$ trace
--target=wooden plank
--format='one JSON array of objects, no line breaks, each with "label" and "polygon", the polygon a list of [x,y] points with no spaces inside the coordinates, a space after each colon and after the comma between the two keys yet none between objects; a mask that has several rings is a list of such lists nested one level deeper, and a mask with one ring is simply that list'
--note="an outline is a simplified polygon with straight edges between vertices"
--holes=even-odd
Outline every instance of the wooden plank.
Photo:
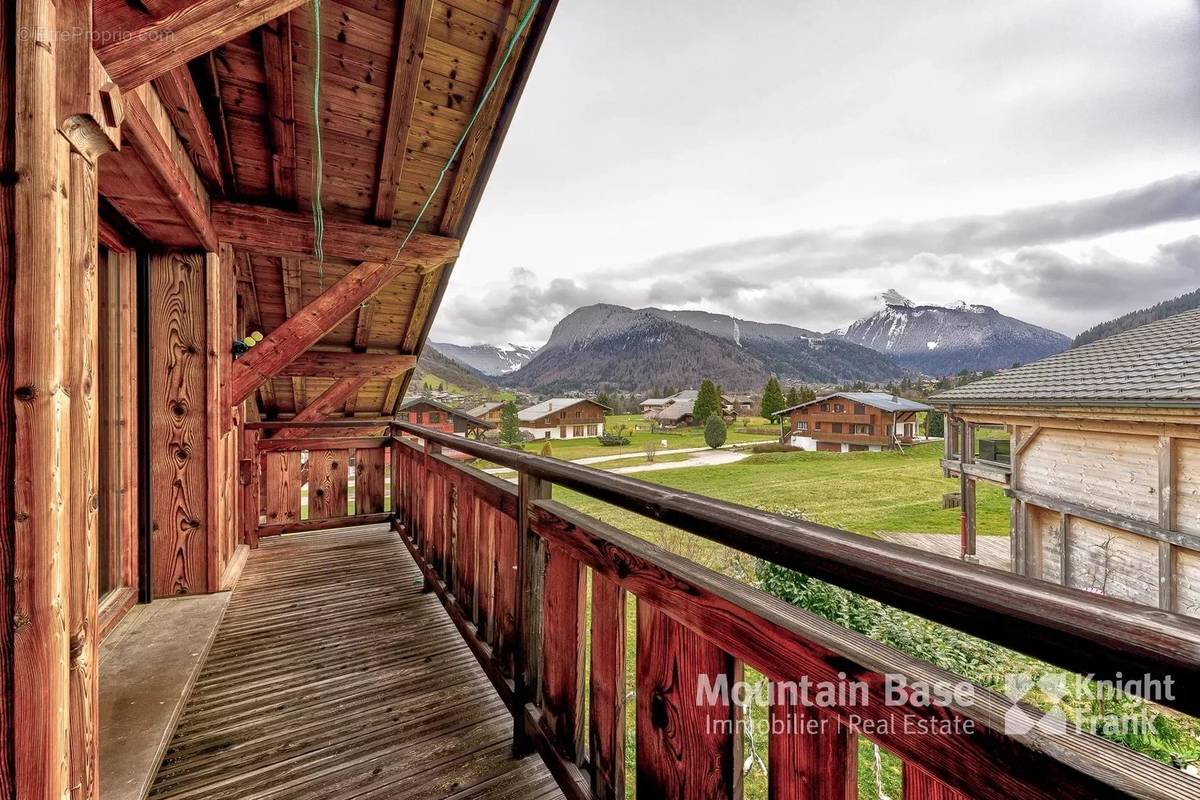
[{"label": "wooden plank", "polygon": [[150,423],[139,418],[138,409],[140,386],[137,364],[139,349],[150,346],[143,342],[138,329],[138,271],[136,253],[130,252],[118,254],[110,253],[109,269],[116,271],[119,289],[118,320],[120,346],[116,353],[116,362],[121,384],[117,406],[119,432],[116,445],[122,455],[120,517],[124,525],[125,546],[122,553],[122,584],[133,588],[139,585],[137,532],[140,492],[150,489],[139,485],[139,458],[138,453],[139,427]]},{"label": "wooden plank", "polygon": [[257,444],[260,434],[254,430],[243,430],[240,450],[241,506],[240,520],[242,541],[254,548],[258,545],[255,533],[259,525],[261,512],[260,504],[261,484],[260,460],[257,453]]},{"label": "wooden plank", "polygon": [[386,513],[354,515],[316,519],[299,520],[294,522],[263,524],[257,529],[257,535],[262,538],[287,534],[319,531],[367,525],[387,524],[390,520],[390,515]]},{"label": "wooden plank", "polygon": [[272,148],[272,180],[275,196],[286,203],[296,203],[296,156],[295,101],[292,58],[292,26],[288,13],[261,28],[262,56],[269,106],[269,117]]},{"label": "wooden plank", "polygon": [[415,352],[420,343],[426,320],[432,312],[438,285],[441,278],[440,271],[435,270],[426,274],[422,279],[421,284],[409,315],[407,328],[402,347],[405,352]]},{"label": "wooden plank", "polygon": [[70,302],[72,329],[70,352],[71,401],[70,406],[70,565],[71,585],[69,611],[72,647],[70,668],[71,776],[72,797],[83,800],[95,797],[98,791],[99,663],[99,637],[97,616],[99,563],[98,544],[99,522],[99,409],[98,340],[99,293],[96,212],[98,200],[95,165],[77,153],[70,154]]},{"label": "wooden plank", "polygon": [[259,453],[280,451],[325,450],[350,450],[360,448],[369,448],[384,447],[393,441],[388,437],[376,436],[315,436],[306,438],[294,439],[266,439],[258,442],[257,449]]},{"label": "wooden plank", "polygon": [[3,135],[12,137],[13,159],[8,164],[15,188],[4,220],[12,269],[1,292],[10,302],[3,335],[12,349],[0,362],[11,362],[11,393],[3,401],[14,408],[6,438],[12,447],[4,481],[13,487],[6,520],[12,556],[11,571],[5,578],[12,591],[11,622],[14,637],[4,667],[12,676],[4,745],[13,756],[12,788],[19,797],[62,799],[69,792],[69,567],[68,510],[70,434],[69,373],[69,252],[67,195],[69,160],[67,140],[58,134],[55,53],[59,34],[54,4],[48,0],[16,3],[15,28],[10,26],[12,4],[6,4],[6,26],[7,54],[15,58],[15,74],[3,100],[7,120],[16,124]]},{"label": "wooden plank", "polygon": [[153,122],[145,105],[137,93],[129,92],[124,98],[126,116],[123,131],[133,149],[137,152],[164,194],[169,200],[183,221],[195,235],[198,243],[207,251],[216,251],[218,247],[218,238],[202,202],[176,162],[169,146]]},{"label": "wooden plank", "polygon": [[375,222],[391,224],[396,208],[396,193],[401,181],[405,162],[404,153],[421,77],[421,70],[434,0],[412,0],[404,4],[402,22],[397,40],[387,111],[383,144],[380,155],[374,212]]},{"label": "wooden plank", "polygon": [[[6,357],[0,358],[0,432],[0,464],[13,465],[16,451],[16,404],[9,399],[14,397],[14,343],[9,338],[14,320],[14,297],[15,275],[18,268],[17,255],[25,246],[18,239],[30,233],[16,224],[16,181],[0,182],[0,344]],[[15,795],[15,734],[13,728],[15,707],[14,690],[16,681],[10,666],[14,659],[14,624],[0,624],[0,673],[6,677],[0,684],[0,797],[11,798]],[[16,175],[16,151],[17,126],[15,112],[19,90],[14,69],[0,69],[0,174]],[[15,482],[5,473],[0,483],[0,580],[6,586],[12,585],[16,567]],[[18,16],[15,2],[0,5],[0,63],[7,65],[16,63]],[[0,591],[0,620],[15,620],[16,592]],[[37,132],[21,129],[21,137],[28,137]]]},{"label": "wooden plank", "polygon": [[[312,257],[314,253],[315,235],[310,214],[250,204],[217,201],[212,203],[212,221],[220,239],[248,251],[276,256]],[[326,257],[363,261],[380,261],[394,258],[408,231],[401,228],[386,228],[327,212],[322,243]],[[456,257],[459,249],[459,241],[455,238],[415,233],[397,257],[417,272],[440,266]]]},{"label": "wooden plank", "polygon": [[858,797],[855,738],[834,713],[798,702],[785,702],[783,698],[775,697],[770,705],[770,731],[768,743],[768,800],[854,800]]},{"label": "wooden plank", "polygon": [[1048,509],[1119,530],[1196,551],[1200,551],[1200,537],[1192,534],[1163,529],[1156,523],[1146,522],[1119,514],[1110,513],[1075,503],[1020,490],[1012,490],[1011,496],[1025,503]]},{"label": "wooden plank", "polygon": [[374,378],[389,378],[402,373],[414,367],[417,359],[414,355],[375,353],[352,353],[309,350],[300,354],[277,372],[277,376],[293,376],[338,378],[351,377]]},{"label": "wooden plank", "polygon": [[580,563],[562,548],[548,547],[546,551],[543,602],[540,612],[543,619],[543,665],[541,673],[541,722],[555,749],[567,761],[581,761],[585,745],[583,690],[585,647],[584,627],[585,617],[586,575]]},{"label": "wooden plank", "polygon": [[176,130],[200,176],[213,188],[220,192],[224,191],[224,184],[216,141],[188,66],[184,65],[164,73],[155,79],[153,84]]},{"label": "wooden plank", "polygon": [[623,800],[625,793],[626,595],[621,587],[599,574],[593,573],[591,577],[591,635],[590,652],[589,755],[592,791],[597,800]]},{"label": "wooden plank", "polygon": [[266,491],[265,498],[265,522],[263,527],[274,524],[294,523],[300,521],[301,487],[300,473],[301,465],[301,452],[274,452],[263,455],[263,473]]},{"label": "wooden plank", "polygon": [[100,44],[96,51],[114,81],[124,88],[138,86],[186,63],[251,30],[302,5],[305,0],[244,0],[234,3],[224,0],[165,0],[147,11],[145,5],[121,2],[96,2],[95,7],[95,24]]},{"label": "wooden plank", "polygon": [[353,269],[268,335],[264,340],[235,362],[233,370],[233,403],[241,403],[263,382],[273,377],[285,366],[310,347],[350,314],[362,302],[375,294],[394,277],[404,270],[403,264],[398,262],[389,264],[366,262]]},{"label": "wooden plank", "polygon": [[968,796],[953,789],[922,770],[911,762],[905,762],[903,766],[903,800],[969,800]]},{"label": "wooden plank", "polygon": [[381,513],[384,508],[384,494],[385,482],[384,477],[385,461],[388,451],[385,447],[355,450],[356,467],[355,478],[355,514],[370,514]]},{"label": "wooden plank", "polygon": [[734,680],[734,661],[729,655],[639,597],[637,604],[636,732],[637,760],[636,792],[639,797],[686,798],[733,798],[734,771],[740,766],[733,763],[734,730],[722,730],[722,724],[735,718],[733,705],[719,701],[710,706],[697,703],[697,688],[702,678],[712,681]]},{"label": "wooden plank", "polygon": [[[530,515],[534,501],[551,497],[552,485],[522,472],[518,477],[518,499],[515,538],[515,564],[517,568],[514,613],[518,646],[514,654],[515,695],[518,709],[535,699],[540,680],[543,638],[543,605],[545,554],[545,542],[530,527]],[[522,755],[531,744],[523,729],[523,721],[518,718],[514,735],[514,750],[516,755]]]},{"label": "wooden plank", "polygon": [[349,452],[345,450],[323,449],[325,450],[309,450],[309,486],[308,499],[309,519],[321,519],[348,515],[348,468]]}]

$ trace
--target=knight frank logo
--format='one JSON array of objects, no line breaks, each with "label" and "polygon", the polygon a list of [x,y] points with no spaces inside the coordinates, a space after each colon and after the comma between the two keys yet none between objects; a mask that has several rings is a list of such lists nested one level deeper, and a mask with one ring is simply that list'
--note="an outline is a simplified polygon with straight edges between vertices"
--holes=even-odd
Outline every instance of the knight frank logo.
[{"label": "knight frank logo", "polygon": [[1031,712],[1018,703],[1028,697],[1035,686],[1032,677],[1026,674],[1006,674],[1004,692],[1012,704],[1005,714],[1004,721],[1004,732],[1009,735],[1020,735],[1029,733],[1035,729],[1048,733],[1064,733],[1067,729],[1067,718],[1060,705],[1068,690],[1067,686],[1066,675],[1062,673],[1042,675],[1035,684],[1043,696],[1053,707],[1043,714]]},{"label": "knight frank logo", "polygon": [[[1078,675],[1066,673],[1046,673],[1035,679],[1030,674],[1018,673],[1005,675],[1004,693],[1012,703],[1004,716],[1004,732],[1009,735],[1023,735],[1035,731],[1052,734],[1070,731],[1095,735],[1138,736],[1154,733],[1159,712],[1155,704],[1174,699],[1174,681],[1172,677],[1157,678],[1147,675],[1128,678],[1119,673],[1112,679],[1097,679],[1092,675]],[[1035,710],[1020,701],[1044,707],[1044,712]]]}]

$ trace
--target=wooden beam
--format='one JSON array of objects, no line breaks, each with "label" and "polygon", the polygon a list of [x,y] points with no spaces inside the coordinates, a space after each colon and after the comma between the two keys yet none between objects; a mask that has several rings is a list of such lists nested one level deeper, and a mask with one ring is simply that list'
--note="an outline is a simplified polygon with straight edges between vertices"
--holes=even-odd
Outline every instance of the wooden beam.
[{"label": "wooden beam", "polygon": [[218,138],[222,164],[228,190],[235,195],[239,193],[236,167],[233,160],[231,140],[228,128],[228,121],[221,92],[221,82],[214,53],[210,52],[203,59],[197,72],[201,85],[197,87],[208,100],[206,107],[213,111],[210,119],[216,122],[215,134]]},{"label": "wooden beam", "polygon": [[383,447],[391,442],[390,437],[368,436],[352,436],[330,437],[323,434],[319,437],[285,438],[278,436],[271,439],[262,439],[257,446],[258,453],[299,450],[342,450]]},{"label": "wooden beam", "polygon": [[220,191],[225,190],[220,159],[215,138],[196,87],[188,67],[184,65],[163,74],[155,79],[153,84],[175,128],[200,176],[212,187]]},{"label": "wooden beam", "polygon": [[[235,251],[237,267],[239,288],[243,297],[243,307],[245,311],[247,324],[244,333],[248,334],[261,329],[262,325],[262,317],[257,297],[257,292],[254,280],[253,267],[249,254],[244,251]],[[264,409],[273,412],[277,410],[277,404],[272,381],[266,381],[259,387],[262,397]]]},{"label": "wooden beam", "polygon": [[278,372],[277,376],[339,378],[343,377],[390,378],[402,374],[416,364],[416,356],[399,354],[358,353],[332,352],[310,350],[302,353]]},{"label": "wooden beam", "polygon": [[[346,377],[338,380],[290,420],[295,423],[316,421],[325,419],[334,411],[340,409],[348,397],[359,391],[368,379],[361,377]],[[298,428],[289,428],[276,433],[272,440],[300,439],[306,437],[310,429]]]},{"label": "wooden beam", "polygon": [[[284,297],[285,314],[289,318],[298,313],[303,306],[302,272],[298,258],[292,257],[282,257],[280,261],[281,269],[281,279]],[[291,381],[293,400],[293,411],[297,412],[306,404],[305,383],[300,377],[293,377]]]},{"label": "wooden beam", "polygon": [[151,80],[194,59],[243,34],[304,4],[306,0],[167,0],[154,4],[154,11],[147,11],[144,4],[114,0],[98,0],[95,4],[95,24],[100,44],[96,52],[112,77],[123,88],[131,88]]},{"label": "wooden beam", "polygon": [[418,91],[426,41],[433,7],[433,0],[409,0],[404,3],[403,17],[398,38],[387,108],[385,134],[380,156],[374,213],[375,222],[391,224],[395,213],[396,195],[401,181],[405,158],[405,149]]},{"label": "wooden beam", "polygon": [[327,290],[269,334],[264,340],[236,362],[233,371],[233,403],[240,403],[265,381],[273,377],[285,366],[314,344],[343,320],[360,304],[371,297],[405,269],[401,262],[385,263],[367,262],[353,269],[331,286]]},{"label": "wooden beam", "polygon": [[275,197],[294,205],[297,196],[296,171],[295,95],[293,77],[292,44],[292,30],[289,15],[284,15],[261,29],[263,63],[268,97],[268,112],[273,150],[271,171]]},{"label": "wooden beam", "polygon": [[[315,237],[311,215],[263,206],[216,201],[212,205],[212,219],[219,238],[251,252],[277,256],[310,257],[314,255]],[[388,260],[395,256],[406,234],[406,230],[385,228],[338,215],[326,214],[323,246],[326,257],[366,261]],[[436,268],[456,257],[459,251],[459,241],[453,238],[418,233],[413,235],[398,258],[420,271]]]},{"label": "wooden beam", "polygon": [[363,430],[372,430],[389,427],[394,421],[391,417],[380,417],[376,418],[366,418],[323,420],[308,422],[297,422],[293,420],[266,420],[258,422],[248,422],[243,426],[247,430],[283,430],[296,428],[335,429],[341,428]]},{"label": "wooden beam", "polygon": [[171,149],[158,130],[140,97],[133,91],[124,96],[125,114],[124,133],[155,179],[187,225],[195,234],[199,242],[207,251],[214,252],[218,249],[218,237],[200,200],[175,161]]},{"label": "wooden beam", "polygon": [[425,322],[431,311],[441,275],[439,271],[431,271],[424,275],[410,314],[407,328],[402,347],[407,352],[415,352],[421,343],[422,332],[425,326]]}]

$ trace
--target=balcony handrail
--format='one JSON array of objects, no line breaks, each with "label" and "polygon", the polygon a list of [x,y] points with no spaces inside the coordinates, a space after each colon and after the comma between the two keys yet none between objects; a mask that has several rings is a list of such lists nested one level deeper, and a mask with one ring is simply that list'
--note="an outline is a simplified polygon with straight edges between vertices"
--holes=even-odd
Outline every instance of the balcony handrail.
[{"label": "balcony handrail", "polygon": [[1060,667],[1104,680],[1137,675],[1160,681],[1171,679],[1174,693],[1162,703],[1192,716],[1200,716],[1200,622],[1190,617],[1078,591],[979,565],[975,565],[807,521],[798,520],[548,457],[538,456],[409,424],[394,423],[394,430],[554,483],[689,532],[747,554],[784,566]]}]

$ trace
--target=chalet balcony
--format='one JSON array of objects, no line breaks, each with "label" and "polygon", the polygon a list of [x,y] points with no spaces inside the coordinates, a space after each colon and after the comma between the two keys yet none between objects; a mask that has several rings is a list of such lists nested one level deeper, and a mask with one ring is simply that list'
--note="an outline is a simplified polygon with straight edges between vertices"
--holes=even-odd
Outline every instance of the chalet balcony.
[{"label": "chalet balcony", "polygon": [[[1200,797],[1200,780],[1094,736],[1049,728],[1004,732],[1012,701],[976,686],[943,704],[926,705],[911,690],[885,701],[885,681],[959,688],[964,681],[553,501],[552,486],[569,488],[903,608],[1071,670],[1175,677],[1174,709],[1199,712],[1200,627],[1196,621],[593,470],[402,423],[387,438],[263,440],[249,492],[265,499],[251,554],[150,785],[149,798],[619,798],[632,786],[640,797],[738,797],[743,792],[741,709],[732,703],[697,704],[698,681],[737,678],[750,666],[776,683],[857,680],[868,694],[864,705],[773,705],[766,763],[771,798],[844,797],[856,787],[856,738],[866,737],[903,760],[904,798]],[[279,523],[271,518],[299,516],[302,500],[293,452],[307,451],[309,498],[343,492],[338,476],[311,472],[330,452],[388,466],[392,479],[385,499],[382,481],[356,485],[362,513]],[[517,484],[498,479],[440,454],[444,446],[517,469]]]}]

